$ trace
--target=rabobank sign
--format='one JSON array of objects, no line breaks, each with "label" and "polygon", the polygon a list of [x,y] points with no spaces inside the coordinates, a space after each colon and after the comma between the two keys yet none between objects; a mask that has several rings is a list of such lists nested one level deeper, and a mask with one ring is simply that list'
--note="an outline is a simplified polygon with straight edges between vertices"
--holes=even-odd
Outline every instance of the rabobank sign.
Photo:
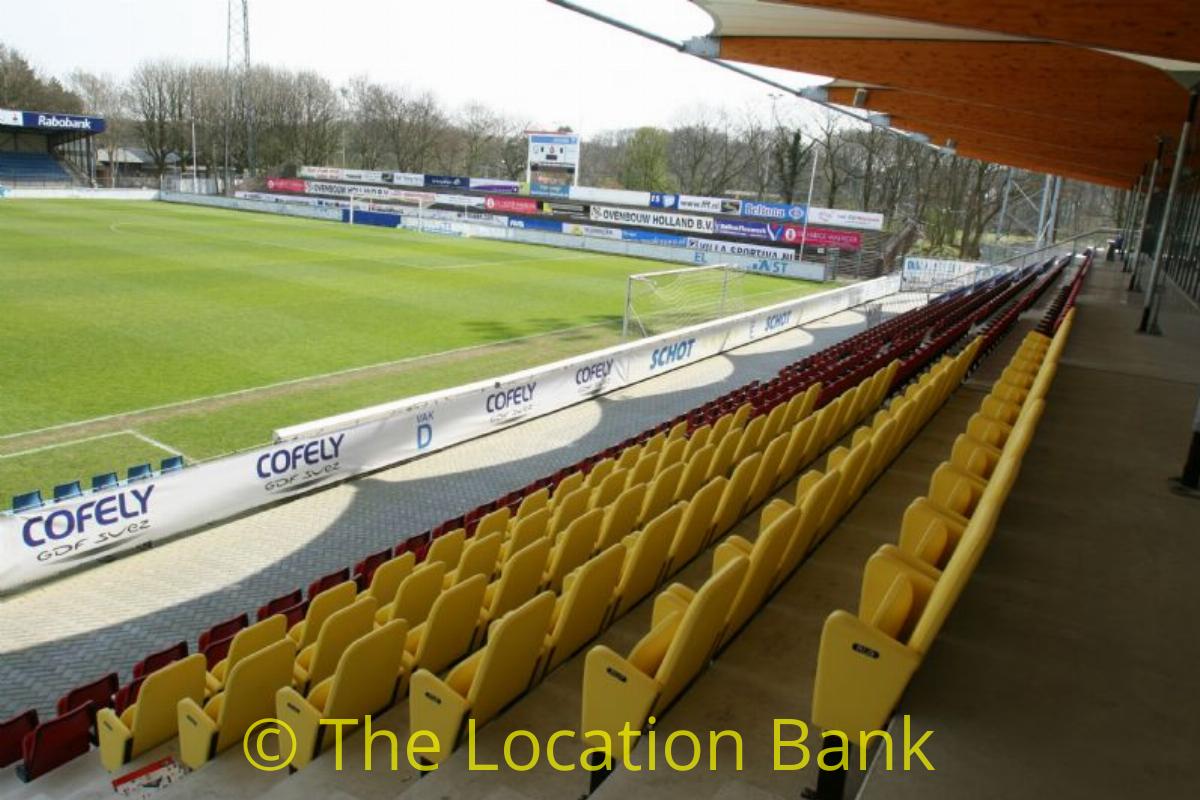
[{"label": "rabobank sign", "polygon": [[695,342],[695,338],[689,338],[655,349],[651,354],[650,371],[660,369],[686,360],[691,357]]},{"label": "rabobank sign", "polygon": [[51,114],[36,112],[22,112],[23,127],[46,130],[81,131],[92,133],[103,133],[106,127],[104,118],[65,114]]},{"label": "rabobank sign", "polygon": [[[73,506],[64,507],[28,518],[23,522],[22,535],[25,546],[34,548],[99,531],[100,541],[104,541],[141,528],[149,511],[155,484],[151,483],[142,486],[132,486],[122,491]],[[43,555],[48,558],[60,554],[50,550]],[[120,530],[112,531],[118,525]]]},{"label": "rabobank sign", "polygon": [[806,206],[756,201],[741,201],[741,215],[750,216],[776,220],[803,223],[806,216]]}]

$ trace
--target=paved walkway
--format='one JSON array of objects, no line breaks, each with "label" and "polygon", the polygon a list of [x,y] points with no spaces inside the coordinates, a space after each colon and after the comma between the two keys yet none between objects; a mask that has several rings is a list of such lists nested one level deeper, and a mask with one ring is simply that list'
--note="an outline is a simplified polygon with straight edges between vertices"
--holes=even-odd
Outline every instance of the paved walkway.
[{"label": "paved walkway", "polygon": [[[749,381],[769,377],[783,365],[861,330],[866,323],[862,310],[851,310],[564,411],[184,537],[0,601],[0,719],[31,706],[50,716],[54,700],[70,687],[115,669],[124,683],[135,660],[184,637],[193,647],[198,633],[213,623],[257,606],[357,559],[523,485]],[[924,302],[925,295],[895,296],[884,304],[885,317]]]}]

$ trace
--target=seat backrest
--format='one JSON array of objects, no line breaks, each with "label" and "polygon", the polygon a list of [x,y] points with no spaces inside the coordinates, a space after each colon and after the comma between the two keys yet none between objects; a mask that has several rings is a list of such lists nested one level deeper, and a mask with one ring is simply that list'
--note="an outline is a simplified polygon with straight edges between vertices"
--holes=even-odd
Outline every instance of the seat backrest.
[{"label": "seat backrest", "polygon": [[643,484],[639,485],[623,491],[605,510],[605,516],[601,526],[601,531],[597,544],[597,550],[603,550],[619,542],[635,529],[640,515],[647,487]]},{"label": "seat backrest", "polygon": [[549,508],[543,508],[514,522],[511,533],[506,544],[508,553],[514,553],[524,548],[538,539],[547,537],[550,515]]},{"label": "seat backrest", "polygon": [[404,619],[409,627],[413,627],[425,621],[433,604],[441,592],[444,584],[445,565],[439,561],[420,565],[401,582],[392,605],[392,620]]},{"label": "seat backrest", "polygon": [[287,632],[286,618],[281,614],[276,614],[239,631],[234,636],[225,659],[225,675],[228,676],[241,660],[285,637]]},{"label": "seat backrest", "polygon": [[655,516],[673,503],[684,468],[683,463],[675,463],[660,472],[650,482],[643,504],[642,512],[640,519],[647,520]]},{"label": "seat backrest", "polygon": [[234,617],[215,624],[199,635],[197,650],[203,650],[212,642],[232,637],[239,631],[249,626],[249,619],[247,613],[243,613]]},{"label": "seat backrest", "polygon": [[368,593],[380,607],[392,602],[401,583],[414,570],[416,562],[414,553],[408,552],[386,561],[377,566],[372,577]]},{"label": "seat backrest", "polygon": [[728,433],[733,428],[734,417],[734,413],[728,413],[717,419],[713,424],[712,433],[710,437],[710,443],[719,443]]},{"label": "seat backrest", "polygon": [[682,461],[685,452],[687,448],[687,440],[683,438],[678,438],[667,442],[660,453],[657,469],[659,473],[673,465]]},{"label": "seat backrest", "polygon": [[691,600],[655,675],[661,689],[654,709],[661,709],[671,702],[700,671],[710,658],[724,629],[727,612],[744,580],[749,567],[749,560],[743,555],[732,559],[708,579]]},{"label": "seat backrest", "polygon": [[588,472],[586,476],[584,485],[594,488],[598,487],[616,468],[616,458],[604,458],[594,464]]},{"label": "seat backrest", "polygon": [[587,560],[594,551],[604,517],[604,511],[600,509],[593,509],[575,520],[568,528],[557,536],[546,571],[546,585],[554,592],[560,591],[564,577]]},{"label": "seat backrest", "polygon": [[412,668],[413,673],[418,668],[424,668],[436,674],[443,670],[467,652],[476,632],[487,583],[487,579],[481,574],[477,574],[441,592],[431,608]]},{"label": "seat backrest", "polygon": [[73,688],[57,700],[56,711],[60,715],[85,703],[90,702],[95,703],[95,710],[113,706],[113,696],[119,688],[118,673],[112,672],[94,681]]},{"label": "seat backrest", "polygon": [[882,599],[875,608],[870,620],[864,620],[893,639],[899,639],[903,630],[908,622],[913,608],[914,598],[914,591],[911,579],[898,573],[893,579]]},{"label": "seat backrest", "polygon": [[525,496],[518,508],[515,518],[519,519],[540,509],[545,508],[549,505],[550,492],[548,488],[544,487]]},{"label": "seat backrest", "polygon": [[670,548],[670,571],[675,572],[693,559],[707,543],[714,528],[715,514],[729,480],[717,476],[705,484],[688,500]]},{"label": "seat backrest", "polygon": [[296,654],[294,641],[282,639],[241,660],[231,672],[225,684],[218,724],[217,752],[221,752],[242,739],[247,729],[259,720],[274,717],[276,691],[291,684],[293,662]]},{"label": "seat backrest", "polygon": [[[328,696],[322,712],[324,718],[360,719],[366,715],[380,712],[394,701],[409,627],[405,620],[393,620],[353,642],[344,652],[333,676],[329,679]],[[324,686],[312,688],[310,695],[326,690]]]},{"label": "seat backrest", "polygon": [[791,429],[787,446],[780,470],[787,475],[788,479],[808,464],[807,456],[809,447],[816,421],[816,416],[810,415],[799,422]]},{"label": "seat backrest", "polygon": [[466,540],[465,529],[456,529],[433,539],[430,545],[424,560],[425,563],[440,561],[446,566],[447,571],[452,571],[457,567],[463,554]]},{"label": "seat backrest", "polygon": [[296,589],[289,593],[273,599],[262,606],[258,609],[256,619],[260,621],[291,608],[295,607],[303,602],[303,596],[300,589]]},{"label": "seat backrest", "polygon": [[620,616],[652,591],[658,584],[666,568],[670,547],[683,516],[684,504],[678,503],[649,522],[636,536],[636,540],[629,546],[617,590],[617,603],[614,616]]},{"label": "seat backrest", "polygon": [[373,597],[364,597],[331,615],[323,626],[315,643],[311,661],[308,666],[308,686],[315,685],[333,673],[342,654],[351,643],[373,629],[375,612],[377,605]]},{"label": "seat backrest", "polygon": [[85,704],[53,719],[42,722],[24,737],[21,748],[24,764],[18,767],[18,772],[24,780],[31,781],[67,762],[88,752],[90,745],[90,713],[94,710]]},{"label": "seat backrest", "polygon": [[551,548],[551,541],[545,537],[541,537],[510,556],[503,566],[500,577],[494,585],[489,606],[486,610],[488,619],[495,620],[522,604],[535,595],[541,585]]},{"label": "seat backrest", "polygon": [[801,510],[801,518],[798,527],[785,552],[781,577],[791,572],[811,549],[814,541],[822,532],[820,528],[827,509],[831,506],[841,481],[841,473],[834,471],[820,476],[806,493],[800,498],[797,505]]},{"label": "seat backrest", "polygon": [[647,438],[643,444],[642,454],[645,455],[651,453],[659,453],[667,442],[667,436],[666,432],[659,432]]},{"label": "seat backrest", "polygon": [[703,445],[685,459],[682,473],[679,479],[675,495],[675,500],[688,500],[697,492],[707,479],[712,460],[717,448],[712,445]]},{"label": "seat backrest", "polygon": [[552,499],[555,506],[562,499],[566,497],[583,485],[585,476],[583,472],[578,470],[565,476],[555,485],[552,495]]},{"label": "seat backrest", "polygon": [[312,598],[305,616],[302,634],[297,642],[298,649],[301,650],[316,641],[322,627],[329,616],[353,602],[357,594],[357,586],[354,581],[346,581],[324,591]]},{"label": "seat backrest", "polygon": [[785,434],[780,434],[770,441],[762,452],[762,458],[750,488],[749,501],[749,506],[756,506],[764,500],[775,488],[780,481],[780,472],[784,454],[788,444],[789,437]]},{"label": "seat backrest", "polygon": [[642,455],[643,449],[641,444],[632,444],[624,449],[618,457],[616,465],[617,469],[632,469]]},{"label": "seat backrest", "polygon": [[132,708],[132,719],[129,727],[132,734],[132,742],[129,757],[132,758],[175,737],[178,731],[177,705],[181,699],[188,698],[199,704],[204,700],[206,663],[203,655],[196,653],[149,674],[141,686],[136,704]]},{"label": "seat backrest", "polygon": [[801,512],[798,507],[791,507],[761,531],[752,548],[746,573],[728,610],[726,637],[739,630],[759,608],[771,588],[784,554]]},{"label": "seat backrest", "polygon": [[781,433],[787,413],[787,404],[780,403],[773,408],[767,415],[763,430],[759,442],[760,447],[765,443],[770,441]]},{"label": "seat backrest", "polygon": [[[39,720],[36,709],[30,709],[0,722],[0,767],[6,767],[18,760],[22,757],[22,744],[26,736],[38,726]],[[59,716],[64,713],[80,706],[80,704],[73,705],[63,709],[61,699]]]},{"label": "seat backrest", "polygon": [[518,608],[509,612],[490,626],[486,648],[468,694],[471,713],[477,724],[484,724],[527,689],[532,681],[534,670],[541,656],[544,639],[548,630],[555,603],[555,593],[546,591],[529,600]]},{"label": "seat backrest", "polygon": [[186,641],[180,641],[149,655],[134,665],[133,670],[133,677],[138,678],[149,674],[163,667],[188,655],[188,647]]},{"label": "seat backrest", "polygon": [[589,508],[605,508],[614,502],[625,488],[628,477],[628,470],[611,470],[608,475],[592,486],[592,495],[589,501]]},{"label": "seat backrest", "polygon": [[618,543],[598,554],[570,574],[560,599],[555,625],[549,636],[551,650],[547,658],[547,670],[552,669],[572,655],[600,632],[608,613],[625,556],[625,546]]},{"label": "seat backrest", "polygon": [[720,440],[712,459],[707,478],[727,476],[734,463],[734,457],[737,452],[743,437],[743,428],[734,428]]},{"label": "seat backrest", "polygon": [[657,452],[643,454],[629,472],[627,477],[626,488],[643,483],[648,483],[654,476],[657,470],[659,453]]},{"label": "seat backrest", "polygon": [[457,568],[454,572],[454,582],[458,583],[477,575],[484,577],[489,583],[497,568],[503,537],[499,534],[491,534],[483,539],[474,538],[467,545]]},{"label": "seat backrest", "polygon": [[553,535],[565,530],[571,523],[582,515],[587,509],[591,494],[591,490],[580,486],[555,503],[548,529],[548,534]]},{"label": "seat backrest", "polygon": [[761,446],[761,439],[766,423],[766,417],[760,415],[751,419],[745,428],[734,455],[734,462],[738,463],[755,453],[760,452]]},{"label": "seat backrest", "polygon": [[735,525],[747,509],[751,487],[763,457],[761,453],[756,452],[749,455],[737,465],[724,489],[714,517],[714,535],[718,536],[723,534]]},{"label": "seat backrest", "polygon": [[486,536],[496,532],[503,533],[507,531],[511,517],[511,511],[507,505],[501,507],[483,516],[476,527],[473,536],[477,538],[481,536]]},{"label": "seat backrest", "polygon": [[310,583],[307,588],[307,596],[311,599],[318,595],[322,592],[352,578],[351,577],[349,567],[344,567],[325,575]]},{"label": "seat backrest", "polygon": [[688,460],[699,450],[709,444],[713,431],[713,427],[709,423],[701,426],[691,433],[687,440],[687,445],[684,452],[684,461]]},{"label": "seat backrest", "polygon": [[930,480],[928,495],[929,499],[938,505],[965,517],[971,516],[981,494],[980,488],[962,472],[947,462],[942,462],[935,470]]}]

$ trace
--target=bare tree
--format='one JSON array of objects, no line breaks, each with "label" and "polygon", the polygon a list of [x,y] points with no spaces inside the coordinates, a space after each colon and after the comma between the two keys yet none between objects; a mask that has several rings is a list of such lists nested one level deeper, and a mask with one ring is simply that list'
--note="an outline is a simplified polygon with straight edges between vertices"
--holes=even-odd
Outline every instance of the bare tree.
[{"label": "bare tree", "polygon": [[128,103],[134,119],[134,124],[145,149],[153,161],[156,172],[160,175],[164,173],[169,156],[186,152],[182,126],[189,98],[189,83],[187,69],[167,61],[143,62],[134,70],[128,85]]}]

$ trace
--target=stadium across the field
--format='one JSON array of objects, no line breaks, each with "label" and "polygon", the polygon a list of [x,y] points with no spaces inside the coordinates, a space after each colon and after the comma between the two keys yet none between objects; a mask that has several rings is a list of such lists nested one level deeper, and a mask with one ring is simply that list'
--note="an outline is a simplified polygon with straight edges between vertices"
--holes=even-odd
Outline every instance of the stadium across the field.
[{"label": "stadium across the field", "polygon": [[[190,463],[263,443],[275,428],[504,373],[615,344],[620,340],[627,277],[655,267],[644,260],[478,239],[450,238],[297,219],[163,204],[8,200],[0,217],[0,309],[6,322],[5,391],[0,398],[0,498],[68,481],[182,454]],[[721,285],[699,282],[692,322],[787,300],[825,288],[822,284],[743,274],[721,304],[710,301]]]}]

